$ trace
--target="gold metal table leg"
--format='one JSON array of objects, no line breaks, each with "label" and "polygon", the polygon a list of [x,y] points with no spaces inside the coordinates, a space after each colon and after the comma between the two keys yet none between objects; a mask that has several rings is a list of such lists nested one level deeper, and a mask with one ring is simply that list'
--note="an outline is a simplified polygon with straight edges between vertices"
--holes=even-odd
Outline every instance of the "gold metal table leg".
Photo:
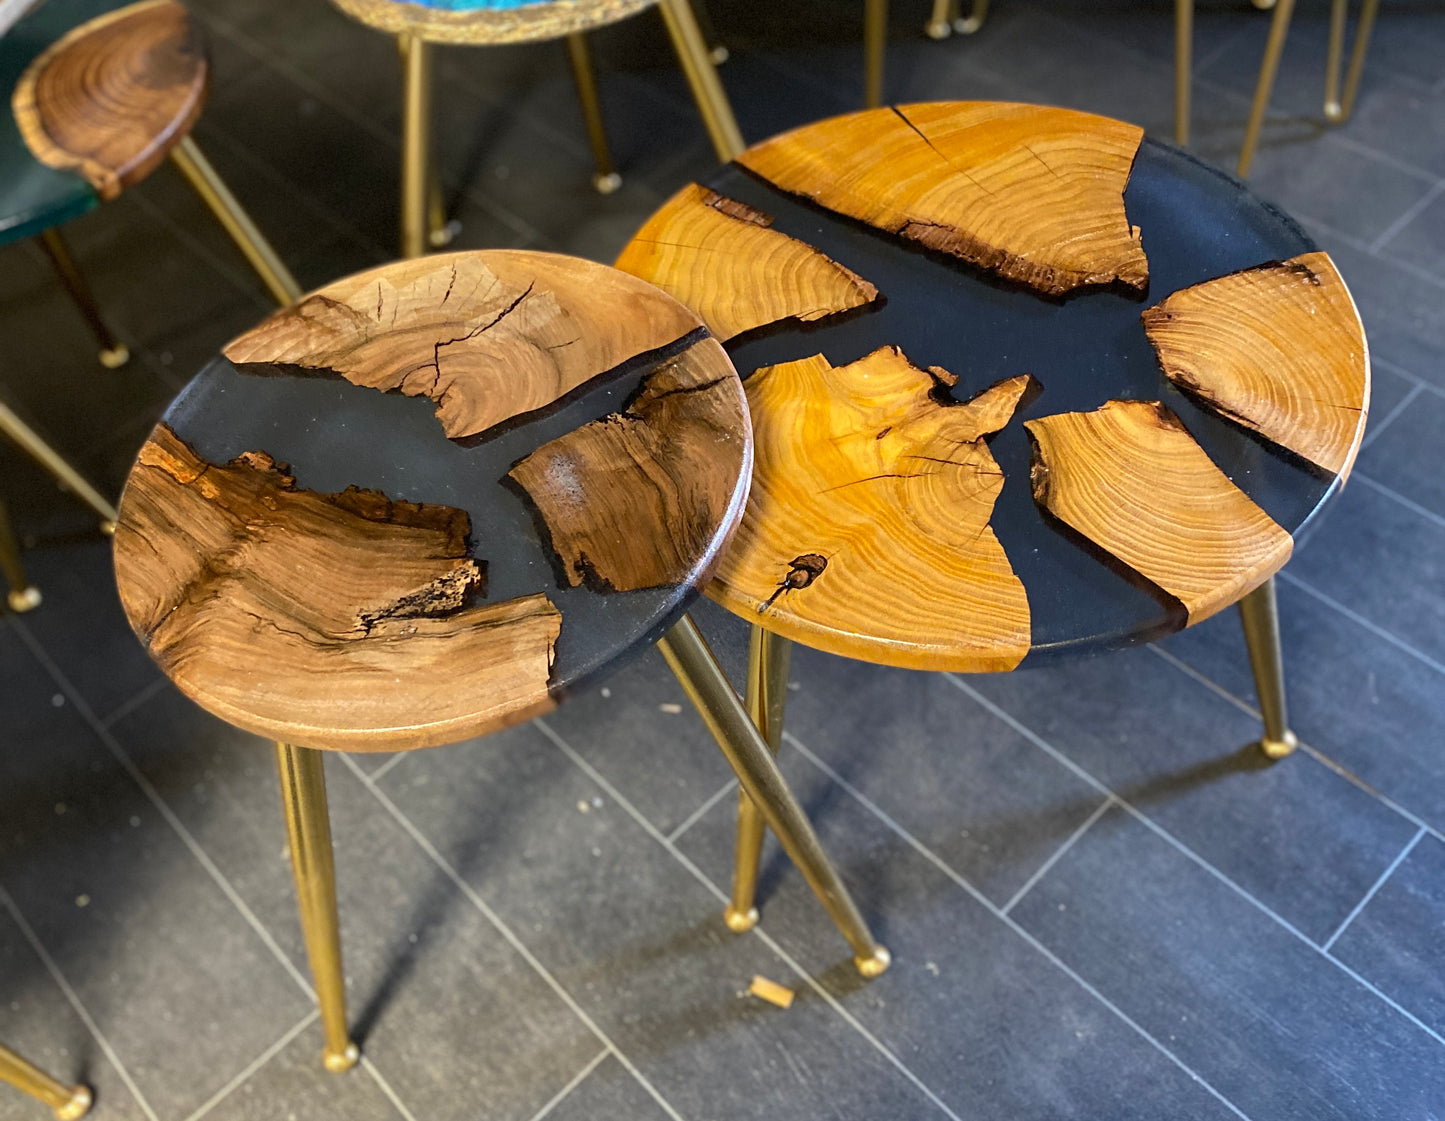
[{"label": "gold metal table leg", "polygon": [[875,942],[855,904],[821,846],[800,805],[788,787],[768,746],[755,726],[691,620],[685,616],[657,644],[736,773],[743,790],[754,803],[854,951],[854,963],[864,977],[880,976],[891,961],[887,949]]},{"label": "gold metal table leg", "polygon": [[1361,11],[1342,99],[1337,97],[1339,67],[1342,63],[1346,0],[1333,0],[1330,46],[1324,113],[1332,123],[1341,123],[1349,118],[1353,110],[1362,74],[1363,67],[1379,6],[1379,0],[1364,0]]},{"label": "gold metal table leg", "polygon": [[925,27],[925,33],[931,38],[938,40],[947,39],[953,32],[953,22],[958,9],[957,0],[934,0],[931,16]]},{"label": "gold metal table leg", "polygon": [[1175,30],[1176,44],[1175,67],[1175,142],[1181,146],[1187,146],[1189,142],[1191,107],[1193,19],[1194,9],[1194,0],[1175,0]]},{"label": "gold metal table leg", "polygon": [[38,607],[41,602],[41,593],[29,580],[22,563],[19,542],[15,535],[4,503],[0,500],[0,571],[5,577],[8,587],[7,604],[14,613],[23,613]]},{"label": "gold metal table leg", "polygon": [[171,158],[216,217],[279,304],[286,306],[298,300],[302,292],[294,277],[190,136],[185,136],[170,151]]},{"label": "gold metal table leg", "polygon": [[864,108],[875,108],[881,106],[885,64],[889,0],[865,0],[864,25]]},{"label": "gold metal table leg", "polygon": [[56,478],[64,488],[72,492],[100,516],[102,532],[113,532],[117,514],[115,507],[106,499],[14,412],[0,401],[0,433],[8,437]]},{"label": "gold metal table leg", "polygon": [[1279,62],[1286,40],[1295,0],[1275,0],[1270,28],[1237,169],[1239,178],[1247,177],[1258,143],[1259,135],[1275,81]]},{"label": "gold metal table leg", "polygon": [[406,258],[420,257],[426,253],[429,239],[428,202],[431,177],[431,44],[417,36],[403,35],[398,40],[403,62],[403,111],[401,177],[401,255]]},{"label": "gold metal table leg", "polygon": [[968,17],[960,19],[958,15],[958,0],[952,0],[954,7],[953,29],[959,34],[970,35],[980,30],[987,18],[990,0],[974,0]]},{"label": "gold metal table leg", "polygon": [[[1238,605],[1264,725],[1264,735],[1259,744],[1265,754],[1272,759],[1280,759],[1290,754],[1299,743],[1289,727],[1278,619],[1275,579],[1271,578],[1243,598]],[[1291,0],[1277,0],[1282,5]]]},{"label": "gold metal table leg", "polygon": [[279,742],[276,746],[282,796],[301,920],[319,1006],[325,1041],[323,1062],[327,1070],[340,1073],[350,1069],[359,1059],[358,1047],[350,1040],[346,1019],[345,989],[335,888],[334,865],[322,754],[317,750]]},{"label": "gold metal table leg", "polygon": [[48,229],[40,234],[40,242],[64,287],[100,346],[98,357],[102,366],[108,369],[117,369],[126,364],[130,356],[128,348],[115,337],[106,324],[87,282],[72,258],[57,229]]},{"label": "gold metal table leg", "polygon": [[744,150],[745,145],[731,108],[688,0],[660,0],[659,8],[710,138],[720,161],[728,162]]},{"label": "gold metal table leg", "polygon": [[[751,628],[746,697],[747,712],[775,757],[780,746],[784,720],[791,642],[754,624]],[[739,790],[735,861],[731,901],[725,912],[725,920],[730,929],[740,933],[751,929],[759,919],[755,898],[761,852],[766,824],[756,804],[746,793]]]},{"label": "gold metal table leg", "polygon": [[53,1078],[14,1052],[0,1045],[0,1081],[6,1082],[50,1107],[58,1121],[74,1121],[89,1112],[93,1099],[90,1089],[82,1085],[67,1086]]},{"label": "gold metal table leg", "polygon": [[581,32],[568,35],[566,39],[573,74],[585,123],[597,170],[592,178],[593,187],[603,196],[613,193],[621,186],[621,178],[614,168],[606,135],[599,93],[587,43],[585,36]]}]

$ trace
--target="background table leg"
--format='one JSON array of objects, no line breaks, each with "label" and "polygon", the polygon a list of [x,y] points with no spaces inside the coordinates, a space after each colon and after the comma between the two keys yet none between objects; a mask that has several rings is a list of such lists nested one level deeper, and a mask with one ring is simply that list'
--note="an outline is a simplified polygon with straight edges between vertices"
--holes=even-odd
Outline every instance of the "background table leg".
[{"label": "background table leg", "polygon": [[599,93],[586,39],[582,33],[572,33],[566,39],[574,78],[585,123],[597,170],[592,179],[593,186],[600,194],[607,195],[615,192],[621,186],[621,178],[614,168],[606,135]]},{"label": "background table leg", "polygon": [[7,602],[12,612],[21,613],[37,608],[41,601],[41,593],[30,581],[24,570],[20,552],[19,540],[15,537],[5,505],[0,501],[0,570],[8,584]]},{"label": "background table leg", "polygon": [[116,369],[128,363],[130,355],[127,347],[115,338],[102,316],[88,285],[56,228],[41,232],[40,242],[64,287],[84,319],[100,346],[99,361],[106,369]]},{"label": "background table leg", "polygon": [[885,62],[889,0],[865,0],[864,53],[865,57],[864,78],[864,108],[875,108],[881,105]]},{"label": "background table leg", "polygon": [[1283,675],[1282,654],[1279,632],[1275,581],[1273,577],[1242,599],[1238,604],[1265,729],[1260,745],[1266,755],[1273,759],[1284,758],[1297,747],[1297,739],[1289,728]]},{"label": "background table leg", "polygon": [[405,258],[420,257],[426,253],[429,239],[429,203],[431,172],[431,44],[416,36],[403,35],[398,40],[403,62],[403,112],[401,178],[401,255]]},{"label": "background table leg", "polygon": [[659,8],[707,130],[720,160],[727,163],[743,151],[745,146],[733,112],[716,72],[709,48],[703,38],[688,0],[661,0]]},{"label": "background table leg", "polygon": [[1269,34],[1237,168],[1237,175],[1241,178],[1247,177],[1257,145],[1263,120],[1274,85],[1279,62],[1286,40],[1295,0],[1275,0]]},{"label": "background table leg", "polygon": [[71,491],[100,516],[102,532],[111,533],[118,515],[113,505],[104,497],[15,413],[0,401],[0,433],[8,437],[49,472],[65,488]]}]

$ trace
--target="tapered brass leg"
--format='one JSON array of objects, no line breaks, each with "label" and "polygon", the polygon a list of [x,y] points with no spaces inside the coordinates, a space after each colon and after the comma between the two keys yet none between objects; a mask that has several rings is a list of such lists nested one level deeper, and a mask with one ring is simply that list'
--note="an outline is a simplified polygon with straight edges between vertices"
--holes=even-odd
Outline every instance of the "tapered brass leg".
[{"label": "tapered brass leg", "polygon": [[946,39],[952,34],[954,21],[958,11],[958,0],[934,0],[931,15],[925,27],[926,35],[936,40]]},{"label": "tapered brass leg", "polygon": [[592,178],[593,187],[603,196],[613,193],[621,186],[621,178],[613,166],[605,129],[599,93],[586,39],[582,33],[572,33],[566,39],[572,70],[589,139],[597,169]]},{"label": "tapered brass leg", "polygon": [[190,136],[186,136],[169,152],[173,161],[208,206],[259,276],[273,297],[284,307],[300,298],[301,291],[295,279]]},{"label": "tapered brass leg", "polygon": [[399,36],[399,42],[403,63],[403,107],[401,181],[401,255],[407,259],[426,254],[428,243],[428,200],[431,171],[431,44],[416,36]]},{"label": "tapered brass leg", "polygon": [[1175,70],[1175,141],[1182,146],[1187,146],[1189,142],[1191,107],[1193,16],[1194,10],[1194,0],[1175,0],[1175,21],[1176,43]]},{"label": "tapered brass leg", "polygon": [[350,1040],[346,1019],[345,990],[335,888],[334,866],[322,755],[321,751],[280,742],[276,745],[282,797],[302,926],[317,995],[325,1042],[323,1061],[327,1070],[340,1073],[350,1069],[359,1059],[358,1047]]},{"label": "tapered brass leg", "polygon": [[0,1046],[0,1079],[14,1086],[23,1092],[51,1107],[54,1116],[61,1121],[73,1121],[84,1116],[90,1110],[93,1100],[91,1091],[83,1085],[66,1086],[5,1047]]},{"label": "tapered brass leg", "polygon": [[704,42],[709,45],[709,56],[715,65],[720,65],[727,61],[730,56],[728,48],[720,43],[720,39],[710,15],[710,10],[705,0],[690,0],[690,5]]},{"label": "tapered brass leg", "polygon": [[1342,123],[1351,115],[1357,96],[1365,59],[1378,10],[1379,0],[1364,0],[1357,29],[1342,100],[1335,99],[1334,93],[1338,88],[1338,68],[1342,60],[1344,31],[1344,8],[1347,0],[1334,0],[1335,8],[1332,12],[1332,20],[1329,69],[1324,110],[1327,118],[1334,123]]},{"label": "tapered brass leg", "polygon": [[[790,641],[755,625],[751,628],[746,699],[747,712],[775,757],[781,744],[791,647]],[[739,790],[736,850],[731,902],[725,910],[725,920],[731,929],[740,933],[752,928],[759,919],[755,898],[761,852],[766,824],[757,806],[747,794]]]},{"label": "tapered brass leg", "polygon": [[864,29],[864,108],[875,108],[881,105],[885,64],[888,15],[888,0],[865,0]]},{"label": "tapered brass leg", "polygon": [[660,0],[659,8],[708,133],[719,159],[724,162],[730,161],[744,150],[745,144],[705,42],[699,29],[689,0]]},{"label": "tapered brass leg", "polygon": [[1343,59],[1348,0],[1331,0],[1330,24],[1326,68],[1325,92],[1323,110],[1327,120],[1338,121],[1342,119],[1342,109],[1339,93],[1339,85]]},{"label": "tapered brass leg", "polygon": [[49,229],[40,234],[40,242],[64,287],[100,346],[98,357],[102,366],[108,369],[116,369],[128,362],[130,355],[127,347],[116,339],[103,318],[88,285],[56,229]]},{"label": "tapered brass leg", "polygon": [[12,612],[23,613],[38,607],[41,602],[41,593],[29,580],[23,568],[19,542],[15,535],[4,503],[0,500],[0,571],[5,577],[8,587],[7,603]]},{"label": "tapered brass leg", "polygon": [[954,6],[954,15],[953,28],[958,34],[971,35],[980,30],[986,20],[989,8],[989,0],[974,0],[968,17],[959,19],[958,14],[958,0],[953,0]]},{"label": "tapered brass leg", "polygon": [[1279,62],[1286,40],[1295,0],[1276,0],[1265,50],[1236,173],[1241,178],[1247,177],[1258,142],[1259,135],[1275,81]]},{"label": "tapered brass leg", "polygon": [[[1289,729],[1277,608],[1275,581],[1271,578],[1242,599],[1238,605],[1264,724],[1264,735],[1260,742],[1261,749],[1272,759],[1280,759],[1293,752],[1299,743],[1293,732]],[[1278,0],[1282,5],[1290,0]]]},{"label": "tapered brass leg", "polygon": [[55,477],[64,488],[72,492],[100,516],[102,532],[113,532],[117,514],[115,507],[107,500],[13,411],[0,401],[0,434],[7,436]]},{"label": "tapered brass leg", "polygon": [[756,806],[854,951],[855,965],[864,977],[878,977],[890,963],[888,951],[873,939],[859,911],[822,848],[813,829],[778,768],[774,757],[691,620],[685,617],[657,644],[738,776],[742,789]]},{"label": "tapered brass leg", "polygon": [[428,244],[433,248],[442,248],[450,244],[461,230],[461,221],[447,218],[443,195],[442,181],[434,170],[429,180],[428,195]]}]

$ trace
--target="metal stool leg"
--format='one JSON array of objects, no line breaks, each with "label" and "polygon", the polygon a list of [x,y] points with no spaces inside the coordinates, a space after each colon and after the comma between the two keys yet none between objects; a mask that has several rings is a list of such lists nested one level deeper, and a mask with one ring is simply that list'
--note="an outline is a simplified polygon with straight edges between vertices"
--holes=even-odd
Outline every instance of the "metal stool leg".
[{"label": "metal stool leg", "polygon": [[1327,118],[1334,123],[1342,123],[1351,116],[1357,95],[1365,58],[1378,10],[1379,0],[1364,0],[1361,11],[1342,101],[1335,101],[1333,94],[1338,86],[1338,69],[1343,53],[1344,11],[1345,0],[1334,0],[1338,10],[1339,29],[1337,45],[1335,28],[1332,20],[1330,62],[1324,111]]},{"label": "metal stool leg", "polygon": [[38,607],[41,602],[41,593],[29,580],[23,568],[19,542],[14,533],[4,503],[0,501],[0,571],[5,577],[8,587],[7,604],[14,613],[23,613]]},{"label": "metal stool leg", "polygon": [[[747,711],[774,757],[779,750],[784,720],[791,642],[754,624],[751,629],[746,697]],[[729,928],[741,934],[755,926],[759,918],[755,898],[761,852],[766,824],[757,806],[745,792],[739,791],[736,849],[731,902],[724,913]]]},{"label": "metal stool leg", "polygon": [[881,105],[885,62],[888,15],[888,0],[865,0],[864,54],[865,58],[864,108],[875,108]]},{"label": "metal stool leg", "polygon": [[407,259],[425,255],[428,239],[428,196],[431,171],[431,44],[416,36],[400,36],[398,41],[403,61],[403,114],[401,180],[401,255]]},{"label": "metal stool leg", "polygon": [[90,1089],[83,1085],[66,1086],[7,1048],[0,1046],[0,1081],[6,1082],[50,1107],[58,1121],[73,1121],[86,1115],[94,1102]]},{"label": "metal stool leg", "polygon": [[1194,0],[1175,0],[1176,47],[1175,68],[1175,141],[1181,146],[1187,146],[1189,142],[1191,107],[1192,63],[1192,47]]},{"label": "metal stool leg", "polygon": [[958,0],[934,0],[931,17],[925,26],[925,32],[931,39],[940,40],[948,38],[953,32],[953,22],[957,15],[958,9]]},{"label": "metal stool leg", "polygon": [[745,144],[688,0],[660,0],[659,8],[710,138],[720,161],[728,162],[744,150]]},{"label": "metal stool leg", "polygon": [[[1289,728],[1278,620],[1275,580],[1272,576],[1268,581],[1243,598],[1238,605],[1264,725],[1264,735],[1259,744],[1268,757],[1279,760],[1294,751],[1299,742]],[[1278,0],[1282,5],[1290,0]]]},{"label": "metal stool leg", "polygon": [[1276,0],[1269,33],[1236,173],[1241,178],[1247,177],[1257,145],[1260,131],[1276,77],[1279,62],[1286,40],[1295,0]]},{"label": "metal stool leg", "polygon": [[128,362],[130,355],[127,347],[116,339],[105,322],[87,283],[75,263],[57,230],[49,229],[40,234],[40,243],[50,260],[60,280],[100,346],[98,357],[102,367],[116,370]]},{"label": "metal stool leg", "polygon": [[709,56],[715,65],[721,65],[729,59],[730,53],[727,47],[721,44],[707,4],[704,0],[690,0],[690,5],[705,43],[709,45]]},{"label": "metal stool leg", "polygon": [[864,920],[822,848],[813,829],[777,767],[776,761],[691,620],[686,617],[658,642],[658,646],[738,776],[743,791],[751,798],[855,953],[854,963],[864,977],[880,976],[891,961],[887,950],[873,940]]},{"label": "metal stool leg", "polygon": [[621,186],[621,178],[614,168],[606,135],[599,93],[586,39],[582,33],[572,33],[566,39],[572,70],[589,139],[597,169],[592,178],[593,187],[603,196],[613,193]]},{"label": "metal stool leg", "polygon": [[170,152],[171,158],[212,211],[220,223],[245,256],[274,298],[284,307],[300,298],[301,291],[295,279],[190,136],[185,136]]},{"label": "metal stool leg", "polygon": [[4,403],[0,401],[0,434],[7,436],[55,477],[64,488],[72,492],[100,516],[102,532],[112,533],[117,515],[115,507],[27,425]]},{"label": "metal stool leg", "polygon": [[321,751],[280,742],[276,746],[282,796],[301,920],[319,1006],[325,1041],[323,1061],[327,1070],[340,1073],[350,1069],[359,1059],[359,1050],[350,1039],[346,1021],[345,989],[336,900],[333,857],[322,756]]},{"label": "metal stool leg", "polygon": [[989,8],[989,0],[974,0],[968,17],[960,19],[958,15],[958,0],[953,0],[954,6],[953,28],[958,34],[971,35],[980,30],[986,20]]}]

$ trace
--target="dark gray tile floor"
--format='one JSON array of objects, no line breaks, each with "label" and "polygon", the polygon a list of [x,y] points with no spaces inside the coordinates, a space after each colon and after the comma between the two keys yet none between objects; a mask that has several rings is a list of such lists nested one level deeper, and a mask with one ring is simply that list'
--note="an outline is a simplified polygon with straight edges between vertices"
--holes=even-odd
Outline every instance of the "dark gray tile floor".
[{"label": "dark gray tile floor", "polygon": [[[86,514],[9,446],[0,446],[0,489],[24,535],[44,607],[0,626],[0,1039],[100,1091],[96,1118],[496,1119],[951,1118],[1441,1118],[1445,1108],[1445,489],[1445,4],[1416,0],[1384,4],[1355,117],[1339,129],[1320,122],[1327,4],[1303,0],[1253,180],[1335,255],[1365,315],[1377,375],[1369,438],[1347,493],[1279,583],[1299,753],[1270,766],[1246,746],[1258,730],[1237,622],[1223,615],[1152,648],[1046,671],[970,679],[880,670],[800,651],[784,767],[896,962],[880,981],[860,984],[826,918],[770,841],[763,870],[765,924],[741,938],[720,923],[736,793],[730,774],[655,653],[535,725],[433,752],[329,761],[350,1001],[367,1062],[345,1078],[323,1073],[268,746],[201,713],[163,683],[128,633],[115,599],[107,551]],[[0,392],[100,483],[115,491],[150,423],[204,357],[267,310],[266,295],[174,172],[165,170],[66,231],[135,361],[108,374],[32,246],[0,249]],[[447,195],[465,246],[533,246],[609,259],[657,203],[713,161],[655,16],[649,14],[593,36],[623,189],[599,198],[560,46],[441,51],[437,111]],[[307,285],[387,259],[394,243],[398,109],[394,48],[317,0],[196,0],[213,41],[217,81],[196,136]],[[1171,121],[1171,5],[1130,0],[1001,0],[979,36],[936,44],[921,37],[925,0],[895,0],[888,83],[895,99],[992,97],[1057,102],[1129,118],[1165,137]],[[732,56],[722,73],[749,138],[856,106],[860,96],[860,3],[712,1]],[[1268,20],[1243,0],[1203,0],[1197,17],[1196,150],[1227,166],[1236,152]],[[734,671],[742,655],[738,623],[707,604],[697,616]],[[745,995],[754,973],[798,989],[787,1012]],[[0,1092],[0,1119],[40,1116],[29,1103]]]}]

